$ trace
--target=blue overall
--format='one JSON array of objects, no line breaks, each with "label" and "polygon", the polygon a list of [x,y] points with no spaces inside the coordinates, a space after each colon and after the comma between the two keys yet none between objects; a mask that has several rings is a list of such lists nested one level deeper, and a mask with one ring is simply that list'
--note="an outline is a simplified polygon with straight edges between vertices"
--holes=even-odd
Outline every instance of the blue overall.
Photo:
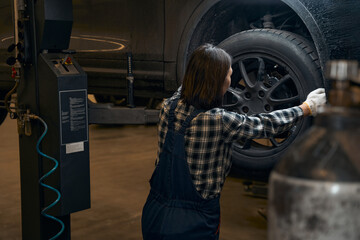
[{"label": "blue overall", "polygon": [[201,197],[194,185],[188,167],[185,155],[184,134],[192,119],[196,117],[202,110],[196,110],[186,118],[180,129],[177,133],[174,127],[174,111],[178,101],[174,101],[171,106],[169,113],[168,128],[162,152],[160,154],[158,164],[151,178],[150,183],[151,189],[143,210],[142,219],[142,231],[144,240],[215,240],[219,239],[220,216],[220,210],[219,197],[207,200]]}]

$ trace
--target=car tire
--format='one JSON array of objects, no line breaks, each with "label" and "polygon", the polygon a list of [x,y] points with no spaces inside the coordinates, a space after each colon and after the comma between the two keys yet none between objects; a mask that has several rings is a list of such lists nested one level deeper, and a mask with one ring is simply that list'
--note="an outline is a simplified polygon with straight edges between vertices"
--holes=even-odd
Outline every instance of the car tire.
[{"label": "car tire", "polygon": [[[233,70],[231,87],[224,99],[224,108],[239,113],[251,115],[299,105],[303,102],[310,91],[324,85],[320,64],[317,54],[312,44],[301,36],[285,31],[270,29],[254,29],[234,34],[217,45],[227,51],[233,58],[232,66]],[[232,159],[233,164],[232,173],[247,179],[267,181],[270,171],[295,139],[311,125],[311,118],[307,118],[300,121],[288,132],[270,139],[237,142],[233,144]]]}]

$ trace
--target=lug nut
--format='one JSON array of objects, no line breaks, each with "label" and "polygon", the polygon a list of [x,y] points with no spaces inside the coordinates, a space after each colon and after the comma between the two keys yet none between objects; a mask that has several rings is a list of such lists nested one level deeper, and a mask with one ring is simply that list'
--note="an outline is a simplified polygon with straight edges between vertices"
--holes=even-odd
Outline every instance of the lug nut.
[{"label": "lug nut", "polygon": [[242,107],[242,111],[245,113],[248,113],[249,112],[249,108],[247,106],[243,106],[245,107]]}]

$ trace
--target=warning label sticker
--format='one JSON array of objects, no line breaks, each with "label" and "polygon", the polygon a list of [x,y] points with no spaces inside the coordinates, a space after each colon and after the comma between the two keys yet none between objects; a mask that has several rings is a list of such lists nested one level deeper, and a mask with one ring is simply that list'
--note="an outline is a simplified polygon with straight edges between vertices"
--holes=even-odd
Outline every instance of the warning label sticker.
[{"label": "warning label sticker", "polygon": [[61,144],[63,145],[71,143],[77,143],[85,141],[88,141],[88,126],[87,103],[87,90],[86,89],[82,90],[78,90],[60,91],[59,95],[60,105],[60,116],[61,120],[60,124],[61,130]]}]

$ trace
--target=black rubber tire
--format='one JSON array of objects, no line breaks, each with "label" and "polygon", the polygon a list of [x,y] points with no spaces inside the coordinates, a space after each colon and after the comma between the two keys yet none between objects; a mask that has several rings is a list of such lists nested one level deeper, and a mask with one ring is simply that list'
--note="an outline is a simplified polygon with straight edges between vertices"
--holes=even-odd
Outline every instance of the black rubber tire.
[{"label": "black rubber tire", "polygon": [[[285,66],[295,80],[300,101],[304,101],[308,93],[312,90],[323,86],[323,79],[320,64],[317,55],[312,44],[300,36],[285,31],[270,29],[255,29],[238,33],[231,36],[220,43],[219,46],[227,51],[233,58],[233,67],[239,59],[246,59],[246,56],[268,58],[275,62],[277,61]],[[308,118],[297,124],[296,129],[281,146],[267,151],[250,151],[244,150],[236,143],[233,144],[233,150],[232,157],[233,163],[232,172],[243,178],[257,180],[267,180],[270,173],[276,163],[295,139],[311,125],[311,119]]]}]

